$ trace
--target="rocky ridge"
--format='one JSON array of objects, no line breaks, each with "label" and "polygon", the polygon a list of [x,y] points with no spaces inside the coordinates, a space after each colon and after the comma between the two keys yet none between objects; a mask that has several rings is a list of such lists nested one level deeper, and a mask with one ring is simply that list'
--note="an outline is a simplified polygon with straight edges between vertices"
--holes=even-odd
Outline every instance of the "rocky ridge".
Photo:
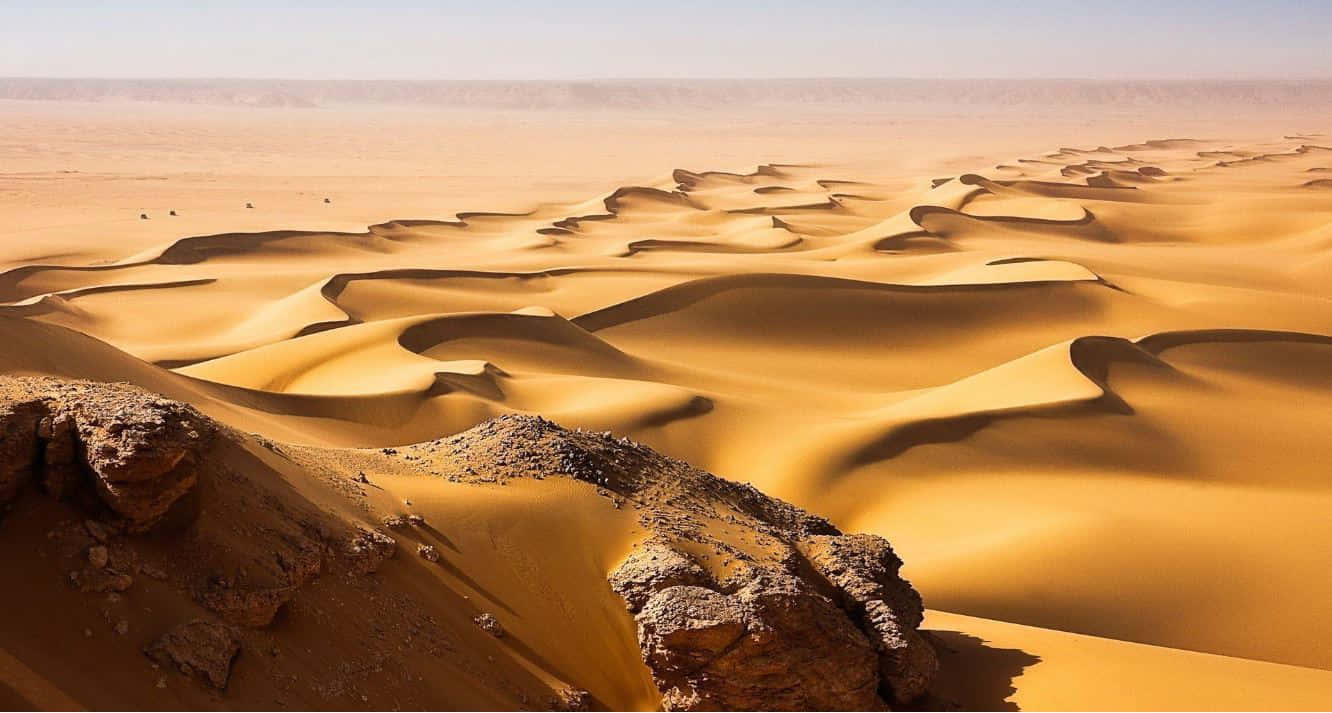
[{"label": "rocky ridge", "polygon": [[641,651],[668,710],[868,710],[908,704],[922,695],[938,667],[933,649],[919,632],[924,610],[920,596],[900,574],[902,563],[885,539],[871,535],[844,535],[829,522],[747,486],[725,480],[612,434],[571,431],[539,417],[508,415],[491,420],[457,436],[399,449],[398,455],[441,476],[457,480],[501,482],[509,478],[563,476],[588,482],[618,505],[631,504],[650,536],[610,575],[609,582],[635,617]]},{"label": "rocky ridge", "polygon": [[[923,609],[919,596],[899,574],[901,562],[881,537],[841,534],[830,522],[741,484],[725,480],[611,434],[568,430],[539,417],[503,416],[452,437],[398,448],[348,451],[291,447],[238,433],[183,405],[126,385],[0,376],[0,504],[13,503],[27,492],[53,499],[79,513],[47,534],[68,563],[70,585],[124,609],[124,598],[144,586],[177,592],[196,608],[143,642],[148,659],[218,690],[228,687],[234,660],[245,655],[277,656],[279,639],[265,633],[291,603],[321,580],[338,581],[342,606],[356,607],[374,632],[398,631],[433,652],[448,647],[425,609],[374,584],[377,574],[400,548],[391,530],[414,539],[425,521],[415,514],[374,513],[362,499],[369,472],[408,472],[462,482],[501,484],[513,478],[567,477],[586,483],[595,493],[634,513],[647,536],[607,579],[635,620],[641,655],[667,709],[880,709],[917,700],[937,667],[932,648],[919,632]],[[316,478],[346,503],[317,505],[290,488],[288,477]],[[545,705],[565,711],[598,706],[596,699],[580,688],[555,688]],[[478,610],[473,626],[495,638],[505,634],[494,615]],[[313,687],[334,696],[346,683],[335,676]],[[430,566],[439,566],[439,552],[422,543],[416,550]],[[123,617],[112,622],[117,635],[140,631]],[[399,601],[392,611],[374,602]]]}]

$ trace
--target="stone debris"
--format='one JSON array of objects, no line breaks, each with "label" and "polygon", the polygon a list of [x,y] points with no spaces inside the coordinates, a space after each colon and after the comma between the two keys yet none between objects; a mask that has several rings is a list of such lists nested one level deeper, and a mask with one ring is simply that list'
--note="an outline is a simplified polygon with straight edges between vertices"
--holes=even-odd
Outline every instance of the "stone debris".
[{"label": "stone debris", "polygon": [[393,557],[396,552],[397,546],[396,540],[385,534],[374,530],[360,529],[345,548],[345,553],[350,563],[352,571],[357,574],[367,574],[377,571],[383,562]]},{"label": "stone debris", "polygon": [[184,675],[195,678],[217,689],[225,689],[229,678],[232,662],[240,650],[240,642],[229,628],[201,620],[194,620],[173,629],[158,639],[145,650],[145,654],[154,661],[165,666],[171,666]]},{"label": "stone debris", "polygon": [[473,622],[484,631],[498,638],[504,635],[503,629],[496,618],[491,614],[483,612],[474,617]]},{"label": "stone debris", "polygon": [[567,712],[578,712],[591,710],[592,702],[591,696],[587,691],[572,687],[560,687],[547,699],[547,708],[552,711]]},{"label": "stone debris", "polygon": [[433,563],[439,562],[441,557],[437,549],[431,545],[427,544],[422,544],[418,546],[417,551],[418,555],[422,558]]}]

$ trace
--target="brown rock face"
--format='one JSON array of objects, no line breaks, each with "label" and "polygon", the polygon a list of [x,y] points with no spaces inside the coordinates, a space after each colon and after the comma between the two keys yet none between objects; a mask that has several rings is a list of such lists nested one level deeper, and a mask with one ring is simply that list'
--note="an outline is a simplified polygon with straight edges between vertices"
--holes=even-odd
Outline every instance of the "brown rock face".
[{"label": "brown rock face", "polygon": [[11,501],[32,479],[39,454],[39,443],[37,439],[37,427],[45,412],[40,401],[15,399],[0,403],[0,503]]},{"label": "brown rock face", "polygon": [[710,584],[710,578],[701,566],[660,540],[652,540],[634,552],[611,574],[610,581],[612,588],[624,599],[632,611],[639,611],[658,592],[671,587],[684,586],[706,586]]},{"label": "brown rock face", "polygon": [[878,696],[878,660],[867,639],[828,598],[813,591],[793,576],[760,579],[730,596],[698,586],[674,586],[656,593],[638,614],[641,647],[668,710],[874,710],[884,708]]},{"label": "brown rock face", "polygon": [[83,468],[79,454],[74,422],[67,413],[44,417],[39,425],[38,438],[44,441],[42,485],[49,495],[58,500],[63,499],[77,489],[83,478]]},{"label": "brown rock face", "polygon": [[146,649],[145,653],[155,661],[164,665],[172,666],[185,675],[195,677],[218,689],[226,688],[232,662],[240,649],[240,643],[227,627],[199,620],[195,620],[177,627],[164,635]]},{"label": "brown rock face", "polygon": [[923,604],[919,595],[899,574],[902,563],[886,540],[878,536],[860,534],[836,536],[818,535],[804,539],[798,546],[815,570],[838,591],[842,606],[868,636],[879,656],[885,697],[899,704],[904,704],[920,696],[938,669],[938,662],[933,650],[917,631],[923,618]]},{"label": "brown rock face", "polygon": [[383,533],[373,530],[362,529],[351,539],[346,548],[344,554],[350,568],[358,574],[366,574],[374,572],[387,560],[391,558],[396,554],[397,544],[394,539]]},{"label": "brown rock face", "polygon": [[636,615],[641,650],[662,695],[663,706],[671,710],[867,710],[907,704],[922,695],[939,667],[933,649],[918,631],[924,609],[919,595],[899,574],[901,563],[885,539],[871,535],[819,535],[807,536],[790,543],[792,558],[777,554],[713,579],[702,566],[658,538],[631,555],[610,577],[611,584]]},{"label": "brown rock face", "polygon": [[189,406],[160,398],[130,386],[23,377],[0,379],[0,501],[10,500],[39,473],[42,486],[51,496],[61,499],[86,486],[135,531],[147,530],[196,484],[195,461],[216,429]]},{"label": "brown rock face", "polygon": [[273,621],[281,607],[291,600],[299,589],[296,585],[283,587],[231,589],[215,588],[203,592],[199,597],[200,602],[228,622],[240,626],[255,628],[266,627]]}]

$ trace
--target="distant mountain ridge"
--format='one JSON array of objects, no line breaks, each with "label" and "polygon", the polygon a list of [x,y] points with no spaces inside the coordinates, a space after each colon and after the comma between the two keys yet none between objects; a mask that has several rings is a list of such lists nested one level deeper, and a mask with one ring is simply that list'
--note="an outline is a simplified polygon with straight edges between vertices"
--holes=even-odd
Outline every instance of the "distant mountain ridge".
[{"label": "distant mountain ridge", "polygon": [[1170,107],[1242,105],[1247,108],[1317,109],[1332,108],[1332,80],[1173,80],[1129,81],[1069,79],[1065,80],[789,79],[724,79],[690,80],[664,79],[511,81],[505,80],[321,80],[239,79],[90,79],[0,78],[0,100],[133,101],[220,105],[306,108],[341,105],[384,105],[492,109],[550,109],[573,108],[644,109],[668,107],[716,108],[800,104],[840,106],[980,105],[993,106],[1055,105],[1077,106]]}]

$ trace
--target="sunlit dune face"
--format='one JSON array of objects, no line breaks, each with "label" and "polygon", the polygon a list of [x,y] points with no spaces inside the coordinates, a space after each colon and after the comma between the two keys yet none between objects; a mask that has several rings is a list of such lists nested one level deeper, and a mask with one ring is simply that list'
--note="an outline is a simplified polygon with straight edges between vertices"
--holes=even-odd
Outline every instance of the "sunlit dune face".
[{"label": "sunlit dune face", "polygon": [[[670,141],[639,119],[560,123],[574,138],[511,125],[512,147],[494,127],[395,116],[402,135],[371,139],[315,122],[316,142],[269,124],[255,153],[273,161],[301,153],[297,170],[231,155],[216,173],[196,173],[218,138],[184,132],[177,165],[163,176],[94,146],[65,159],[24,158],[33,176],[1,176],[2,185],[32,197],[0,201],[22,239],[2,245],[0,368],[134,383],[191,401],[222,422],[279,440],[328,447],[390,447],[451,435],[504,412],[538,413],[570,427],[611,431],[894,543],[948,648],[941,685],[966,698],[966,666],[1008,673],[1016,693],[965,699],[965,706],[1227,708],[1309,706],[1332,697],[1332,650],[1324,643],[1332,581],[1326,574],[1332,510],[1332,189],[1332,137],[1236,123],[1232,130],[1167,135],[1130,121],[996,129],[997,137],[964,137],[967,122],[917,123],[861,116],[791,128],[760,118],[726,129],[701,119]],[[584,583],[542,600],[523,572],[551,578],[582,536],[607,540],[570,567],[581,573],[614,563],[641,532],[565,491],[453,492],[386,477],[383,497],[421,502],[482,571],[488,546],[527,552],[527,565],[476,576],[527,614],[554,617],[566,606],[589,632],[565,641],[525,619],[517,634],[557,651],[627,706],[648,700],[639,668],[597,670],[570,641],[626,644],[628,623],[596,617],[608,600]],[[541,527],[567,527],[557,515],[482,537],[488,507],[504,522],[524,521],[545,502],[586,515],[585,532],[542,543]],[[1100,682],[1107,660],[1144,677],[1138,698]],[[90,196],[86,220],[62,229],[56,205],[81,190]],[[75,126],[123,129],[113,118],[63,119]],[[515,176],[493,168],[494,156],[512,157]],[[471,128],[428,143],[441,126]],[[470,139],[495,153],[456,149]],[[67,142],[48,127],[47,146]]]}]

